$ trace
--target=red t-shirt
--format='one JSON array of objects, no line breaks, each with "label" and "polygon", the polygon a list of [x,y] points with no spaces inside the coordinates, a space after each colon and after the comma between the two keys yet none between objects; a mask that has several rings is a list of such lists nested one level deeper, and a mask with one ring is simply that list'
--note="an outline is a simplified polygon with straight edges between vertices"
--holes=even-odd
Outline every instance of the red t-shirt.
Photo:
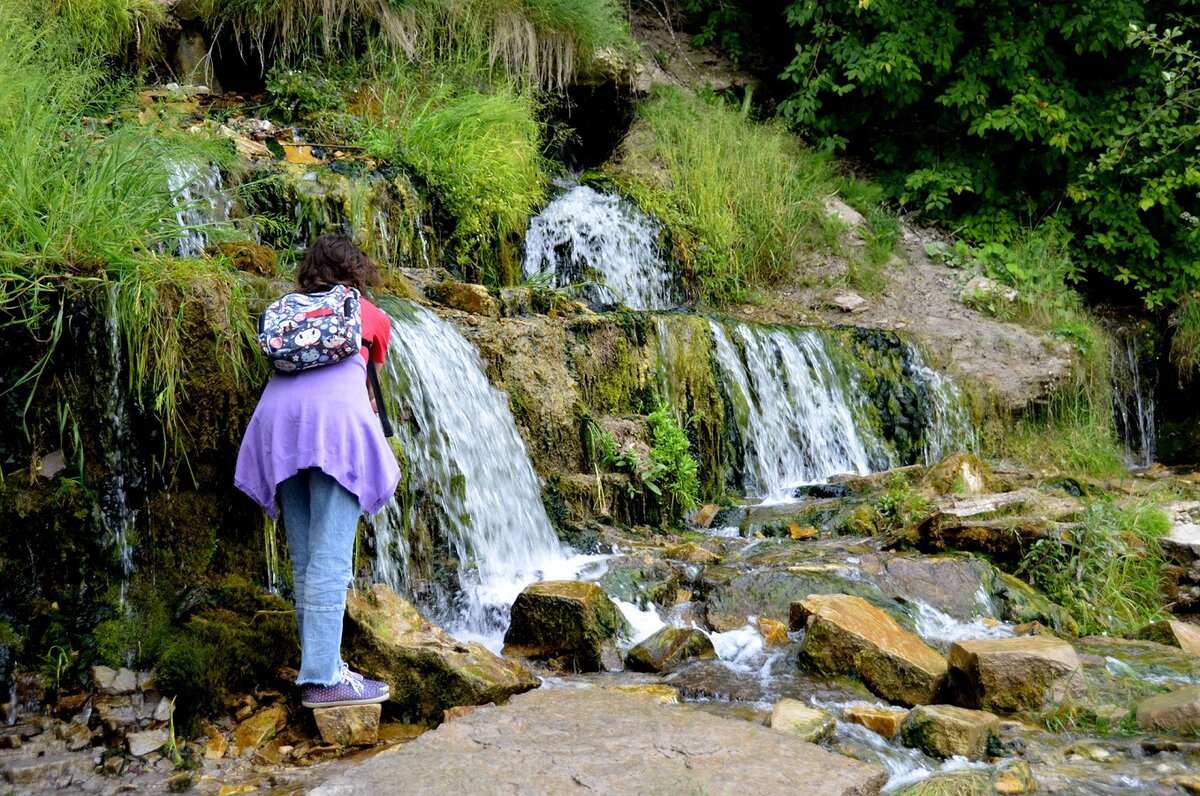
[{"label": "red t-shirt", "polygon": [[[362,335],[364,344],[361,353],[368,363],[373,362],[380,364],[385,363],[388,343],[390,336],[390,318],[381,310],[364,298],[361,298]],[[367,347],[368,342],[372,345],[369,351]]]}]

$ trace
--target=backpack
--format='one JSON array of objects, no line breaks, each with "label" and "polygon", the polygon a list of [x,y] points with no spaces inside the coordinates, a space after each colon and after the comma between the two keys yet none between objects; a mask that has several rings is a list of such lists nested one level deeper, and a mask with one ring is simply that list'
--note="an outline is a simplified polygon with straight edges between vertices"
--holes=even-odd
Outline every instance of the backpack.
[{"label": "backpack", "polygon": [[362,327],[359,290],[343,285],[335,285],[327,291],[311,293],[289,293],[272,302],[259,318],[258,335],[260,348],[274,370],[291,373],[338,362],[359,354],[362,343]]}]

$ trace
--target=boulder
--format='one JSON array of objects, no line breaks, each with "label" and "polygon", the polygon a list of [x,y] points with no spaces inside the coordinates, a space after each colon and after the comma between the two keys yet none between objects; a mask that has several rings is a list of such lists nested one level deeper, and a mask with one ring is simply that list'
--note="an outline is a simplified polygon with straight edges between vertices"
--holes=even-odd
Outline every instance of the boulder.
[{"label": "boulder", "polygon": [[528,586],[517,598],[512,608],[510,626],[504,638],[504,654],[538,658],[559,658],[567,669],[584,672],[618,668],[615,643],[624,621],[618,609],[599,586],[593,583],[574,581],[544,581]]},{"label": "boulder", "polygon": [[828,711],[810,706],[798,700],[792,699],[783,699],[774,706],[769,721],[769,726],[773,729],[790,734],[810,743],[819,743],[833,736],[836,725],[836,718]]},{"label": "boulder", "polygon": [[862,556],[861,565],[863,570],[874,577],[889,596],[911,603],[922,602],[956,618],[970,620],[988,607],[981,604],[981,596],[987,598],[990,592],[989,585],[994,579],[992,568],[985,562],[971,556],[948,554],[932,556],[922,555],[906,555],[871,554]]},{"label": "boulder", "polygon": [[1170,646],[1174,646],[1192,654],[1200,655],[1200,626],[1176,620],[1165,620],[1147,625],[1136,632],[1133,638],[1153,641]]},{"label": "boulder", "polygon": [[838,594],[811,595],[791,605],[791,628],[807,627],[807,631],[801,650],[801,656],[821,671],[828,674],[848,674],[858,677],[874,693],[890,701],[907,705],[924,704],[934,701],[945,681],[947,666],[945,658],[899,624],[887,614],[860,597]]},{"label": "boulder", "polygon": [[999,737],[1000,720],[992,713],[947,705],[924,705],[911,710],[901,729],[901,737],[906,745],[918,749],[933,757],[946,758],[960,755],[974,761],[985,758],[990,739]]},{"label": "boulder", "polygon": [[277,705],[263,710],[249,717],[238,726],[234,732],[234,744],[237,754],[243,754],[248,751],[257,750],[277,735],[287,725],[287,711],[281,706]]},{"label": "boulder", "polygon": [[451,308],[476,315],[499,317],[501,302],[491,294],[486,286],[478,284],[449,281],[443,281],[429,284],[425,290],[426,295],[433,301]]},{"label": "boulder", "polygon": [[695,659],[712,659],[717,657],[712,641],[704,632],[692,627],[685,628],[670,626],[666,626],[630,649],[625,658],[627,668],[637,671],[662,673],[672,671],[688,661]]},{"label": "boulder", "polygon": [[503,659],[477,643],[461,643],[423,619],[413,606],[384,585],[376,585],[348,597],[345,642],[349,660],[360,670],[386,681],[390,688],[389,700],[407,720],[439,722],[445,709],[459,705],[473,705],[502,702],[514,694],[538,687],[539,681],[520,663]]},{"label": "boulder", "polygon": [[321,736],[325,743],[337,746],[348,746],[371,745],[378,741],[381,712],[381,704],[342,706],[313,709],[313,716]]},{"label": "boulder", "polygon": [[1150,731],[1163,731],[1184,734],[1200,733],[1200,686],[1189,686],[1168,693],[1147,698],[1138,703],[1136,710],[1136,718],[1141,727]]},{"label": "boulder", "polygon": [[785,647],[789,642],[787,625],[782,622],[764,617],[760,617],[757,621],[758,630],[763,639],[765,646],[770,647]]},{"label": "boulder", "polygon": [[842,719],[848,722],[858,724],[885,738],[890,739],[896,736],[908,715],[908,710],[850,705],[842,710]]},{"label": "boulder", "polygon": [[951,647],[949,657],[951,683],[959,703],[965,706],[1008,713],[1024,710],[1041,712],[1070,699],[1081,699],[1087,694],[1081,659],[1070,644],[1052,636],[1040,635],[955,642]]}]

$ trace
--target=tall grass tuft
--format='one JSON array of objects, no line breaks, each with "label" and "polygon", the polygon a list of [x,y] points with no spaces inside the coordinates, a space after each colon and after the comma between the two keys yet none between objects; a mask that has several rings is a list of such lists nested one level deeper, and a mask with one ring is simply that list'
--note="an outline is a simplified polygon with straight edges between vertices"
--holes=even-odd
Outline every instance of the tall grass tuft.
[{"label": "tall grass tuft", "polygon": [[1167,566],[1162,557],[1159,541],[1170,529],[1171,522],[1162,511],[1148,503],[1136,503],[1121,507],[1105,498],[1088,503],[1079,522],[1059,539],[1044,539],[1036,543],[1023,558],[1018,571],[1055,601],[1069,609],[1078,622],[1082,633],[1128,635],[1145,624],[1160,618],[1163,612],[1162,592]]},{"label": "tall grass tuft", "polygon": [[351,51],[362,41],[382,45],[387,58],[399,55],[418,66],[466,52],[476,54],[493,66],[501,65],[510,77],[548,87],[561,87],[569,81],[579,60],[586,60],[603,48],[627,46],[628,38],[619,4],[613,0],[408,0],[404,3],[385,0],[196,0],[197,9],[205,17],[256,39],[261,51],[276,45],[286,60],[297,60],[305,53],[331,55],[340,50]]},{"label": "tall grass tuft", "polygon": [[1170,358],[1177,370],[1182,382],[1189,383],[1200,370],[1200,296],[1195,294],[1182,299],[1171,319],[1172,332],[1170,352]]},{"label": "tall grass tuft", "polygon": [[744,108],[731,107],[720,101],[708,101],[670,89],[660,89],[642,106],[631,137],[637,144],[627,152],[617,178],[624,191],[666,223],[691,293],[716,304],[749,300],[756,290],[781,280],[795,271],[799,256],[806,246],[822,238],[822,197],[834,191],[832,172],[825,158],[804,148],[781,124],[752,122]]},{"label": "tall grass tuft", "polygon": [[169,4],[163,0],[62,0],[56,3],[46,4],[45,22],[56,27],[56,35],[88,56],[107,58],[134,63],[143,62],[160,51],[160,37],[169,20]]},{"label": "tall grass tuft", "polygon": [[444,83],[429,89],[415,84],[387,93],[381,102],[384,125],[369,138],[368,151],[375,156],[403,162],[430,185],[455,220],[452,242],[456,245],[458,262],[468,278],[497,283],[510,283],[519,269],[512,260],[514,244],[545,197],[546,173],[540,146],[541,130],[531,95],[505,84],[488,93]]}]

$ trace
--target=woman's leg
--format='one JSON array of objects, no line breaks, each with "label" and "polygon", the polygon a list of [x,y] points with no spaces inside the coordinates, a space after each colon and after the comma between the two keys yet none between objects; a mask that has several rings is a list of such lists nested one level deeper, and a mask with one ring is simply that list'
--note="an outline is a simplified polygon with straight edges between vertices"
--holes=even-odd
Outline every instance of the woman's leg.
[{"label": "woman's leg", "polygon": [[305,578],[309,561],[310,510],[309,505],[309,470],[303,470],[279,484],[277,491],[287,542],[289,559],[292,565],[294,600],[298,633],[303,638],[303,611],[305,587]]},{"label": "woman's leg", "polygon": [[303,595],[298,597],[298,614],[303,617],[301,625],[301,667],[297,683],[302,684],[332,685],[340,681],[342,661],[340,654],[346,593],[351,577],[353,547],[361,509],[357,497],[319,469],[309,469],[308,474],[308,505],[309,513],[306,566],[302,577]]}]

